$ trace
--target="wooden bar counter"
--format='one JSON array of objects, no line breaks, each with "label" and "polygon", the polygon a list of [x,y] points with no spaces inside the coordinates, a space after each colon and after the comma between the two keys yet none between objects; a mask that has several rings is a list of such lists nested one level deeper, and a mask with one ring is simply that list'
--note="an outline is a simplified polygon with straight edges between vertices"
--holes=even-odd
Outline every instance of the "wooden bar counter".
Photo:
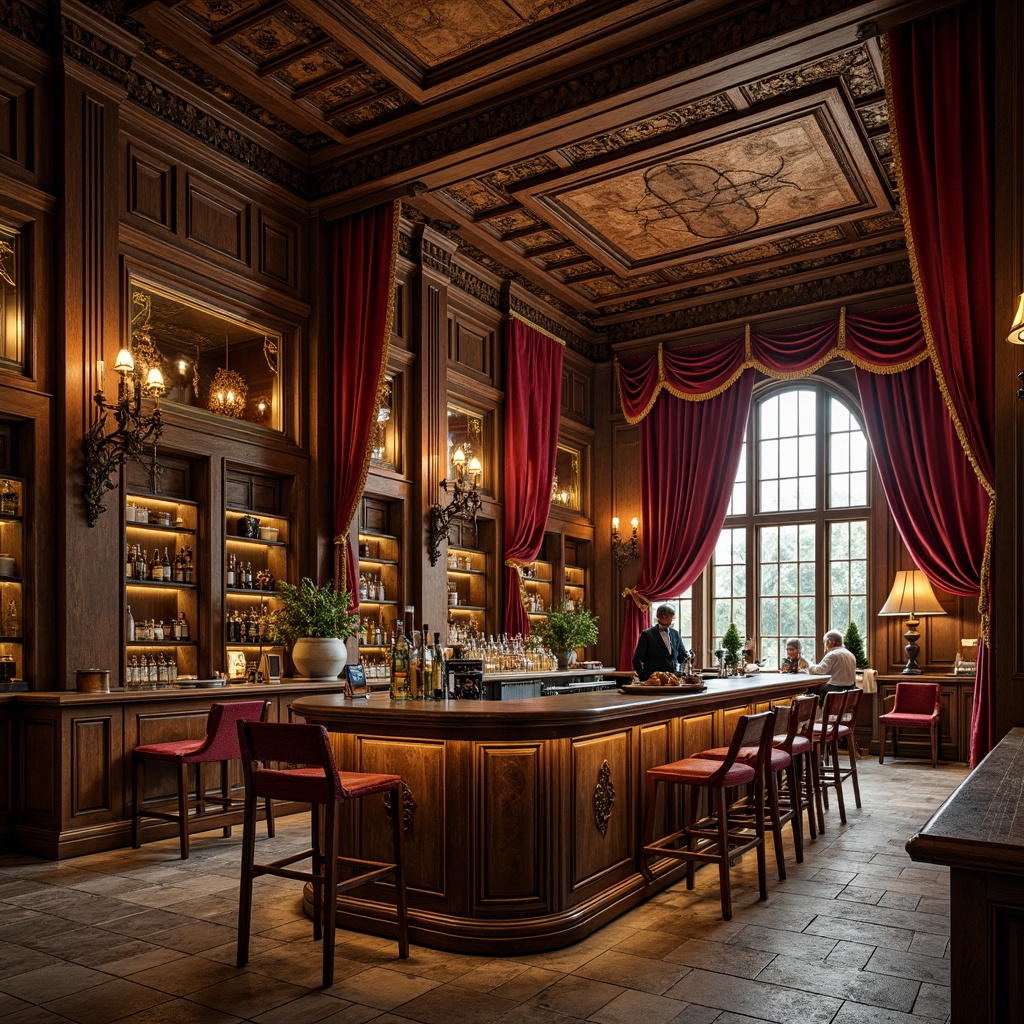
[{"label": "wooden bar counter", "polygon": [[[293,703],[293,713],[329,729],[340,769],[400,773],[404,779],[411,941],[430,947],[501,955],[557,949],[575,942],[679,878],[686,865],[668,859],[652,862],[654,881],[646,883],[635,860],[645,769],[727,742],[739,716],[806,690],[808,676],[766,674],[709,682],[705,692],[683,695],[627,695],[612,691],[540,697],[517,700],[390,703],[383,693],[352,701],[339,695],[303,697]],[[388,861],[391,856],[388,805],[364,799],[344,820],[343,843],[353,855]],[[338,898],[339,924],[384,935],[395,933],[392,887],[379,883]],[[666,830],[678,819],[679,807],[670,799],[658,817]]]},{"label": "wooden bar counter", "polygon": [[951,1019],[959,1024],[1024,1021],[1024,816],[1024,727],[1012,729],[936,812],[925,827],[905,846],[912,860],[950,867]]},{"label": "wooden bar counter", "polygon": [[[138,744],[204,737],[207,714],[213,701],[269,700],[271,721],[290,721],[292,705],[297,698],[337,691],[341,683],[297,679],[279,683],[252,685],[248,684],[87,693],[72,691],[30,691],[0,695],[0,851],[10,849],[49,858],[58,859],[131,845],[131,750]],[[144,798],[173,800],[177,789],[172,767],[154,764],[147,772]],[[177,835],[174,823],[144,821],[143,841]],[[238,765],[232,767],[232,784],[241,793],[241,773]]]}]

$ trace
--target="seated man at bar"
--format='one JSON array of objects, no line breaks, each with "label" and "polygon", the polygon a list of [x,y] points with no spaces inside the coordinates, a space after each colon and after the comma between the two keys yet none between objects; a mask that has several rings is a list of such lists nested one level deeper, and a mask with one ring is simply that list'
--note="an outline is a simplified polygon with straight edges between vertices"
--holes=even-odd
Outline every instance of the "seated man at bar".
[{"label": "seated man at bar", "polygon": [[818,694],[819,702],[823,702],[825,694],[834,690],[844,690],[853,687],[856,681],[856,656],[844,646],[842,634],[836,630],[829,630],[823,637],[825,652],[820,662],[808,666],[809,674],[830,676],[831,678],[818,686],[809,688],[806,692]]},{"label": "seated man at bar", "polygon": [[632,664],[639,681],[646,681],[653,672],[679,672],[684,670],[689,656],[678,631],[671,627],[676,613],[670,604],[661,604],[656,610],[656,624],[641,632],[632,659]]},{"label": "seated man at bar", "polygon": [[781,662],[779,671],[785,673],[792,673],[807,672],[810,664],[801,655],[801,641],[795,637],[786,640],[786,656]]}]

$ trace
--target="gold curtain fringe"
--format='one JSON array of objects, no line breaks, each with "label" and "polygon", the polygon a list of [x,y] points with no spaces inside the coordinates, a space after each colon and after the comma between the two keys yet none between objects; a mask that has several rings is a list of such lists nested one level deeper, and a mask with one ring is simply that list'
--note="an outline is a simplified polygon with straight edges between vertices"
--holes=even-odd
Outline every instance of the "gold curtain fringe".
[{"label": "gold curtain fringe", "polygon": [[521,602],[524,612],[529,613],[528,597],[525,585],[523,573],[523,568],[527,563],[517,559],[507,558],[504,562],[505,567],[512,569],[516,572],[518,589]]},{"label": "gold curtain fringe", "polygon": [[625,588],[620,595],[624,598],[628,597],[632,599],[636,605],[641,611],[645,611],[649,609],[653,602],[649,600],[642,595],[634,588]]},{"label": "gold curtain fringe", "polygon": [[994,493],[991,497],[986,529],[986,537],[981,572],[980,589],[978,607],[981,618],[980,633],[980,639],[990,649],[990,620],[989,607],[991,560],[996,512],[996,499]]},{"label": "gold curtain fringe", "polygon": [[549,331],[518,313],[510,313],[510,319],[518,320],[551,340],[564,347],[566,346],[566,341],[556,336]]}]

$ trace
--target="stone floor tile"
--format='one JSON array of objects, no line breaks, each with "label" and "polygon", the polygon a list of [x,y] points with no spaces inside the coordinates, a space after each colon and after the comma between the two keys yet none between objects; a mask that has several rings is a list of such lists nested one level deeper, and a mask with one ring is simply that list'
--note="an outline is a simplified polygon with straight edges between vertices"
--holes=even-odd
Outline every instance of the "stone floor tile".
[{"label": "stone floor tile", "polygon": [[614,951],[643,957],[660,958],[675,948],[679,945],[677,936],[667,933],[643,929],[633,931],[611,947]]},{"label": "stone floor tile", "polygon": [[184,999],[172,999],[166,1002],[124,1018],[117,1024],[241,1024],[243,1018],[221,1010]]},{"label": "stone floor tile", "polygon": [[826,959],[826,963],[862,969],[866,966],[875,949],[873,946],[851,941],[840,941]]},{"label": "stone floor tile", "polygon": [[52,965],[60,964],[61,960],[38,950],[18,944],[0,940],[0,979],[22,974]]},{"label": "stone floor tile", "polygon": [[[317,1024],[365,1024],[370,1021],[382,1022],[384,1018],[377,1009],[359,1004],[352,1003],[321,1019]],[[254,1019],[258,1022],[263,1022],[262,1016]],[[287,1018],[281,1019],[287,1024]]]},{"label": "stone floor tile", "polygon": [[571,975],[555,983],[525,1002],[524,1006],[537,1006],[570,1016],[586,1018],[606,1006],[623,991],[622,987]]},{"label": "stone floor tile", "polygon": [[153,966],[130,975],[130,980],[141,985],[145,985],[174,996],[184,996],[238,975],[238,968],[197,956],[181,956],[179,959]]},{"label": "stone floor tile", "polygon": [[249,971],[240,971],[233,977],[190,994],[189,1000],[224,1012],[238,1015],[244,1019],[300,997],[307,990],[299,986],[273,980]]},{"label": "stone floor tile", "polygon": [[947,937],[925,933],[914,933],[909,952],[941,958],[947,956],[950,941]]},{"label": "stone floor tile", "polygon": [[779,1024],[829,1024],[842,1004],[842,1000],[727,975],[694,970],[669,991],[666,995],[700,1005],[712,1007]]},{"label": "stone floor tile", "polygon": [[642,1020],[645,1024],[668,1024],[677,1020],[680,1013],[685,1005],[677,1000],[647,992],[626,991],[616,997],[599,1010],[589,1016],[586,1020],[602,1024],[636,1024]]},{"label": "stone floor tile", "polygon": [[922,983],[918,998],[914,1006],[914,1015],[934,1017],[943,1020],[950,1015],[950,989],[946,986],[927,983]]},{"label": "stone floor tile", "polygon": [[773,959],[774,953],[756,949],[750,949],[737,944],[727,944],[712,942],[700,939],[690,939],[665,956],[666,960],[693,968],[700,968],[718,973],[724,973],[749,978],[755,978]]},{"label": "stone floor tile", "polygon": [[132,1014],[145,1011],[171,998],[165,993],[118,977],[88,990],[88,999],[82,999],[78,993],[45,1002],[44,1007],[81,1024],[106,1024]]},{"label": "stone floor tile", "polygon": [[0,980],[0,991],[36,1003],[82,992],[110,980],[109,975],[84,967],[59,962]]},{"label": "stone floor tile", "polygon": [[833,1019],[832,1024],[944,1024],[944,1018],[934,1018],[908,1014],[883,1008],[860,1005],[851,1001],[846,1001]]},{"label": "stone floor tile", "polygon": [[555,971],[531,966],[512,979],[498,986],[493,990],[493,994],[516,1001],[525,1002],[563,978],[563,974]]},{"label": "stone floor tile", "polygon": [[595,980],[654,994],[662,994],[679,980],[686,973],[685,968],[676,967],[676,961],[664,962],[612,951],[608,951],[587,962],[574,972],[574,976]]},{"label": "stone floor tile", "polygon": [[912,1010],[920,987],[917,981],[892,977],[830,963],[827,968],[794,958],[779,956],[758,975],[758,981],[845,999],[851,999],[859,1003],[907,1012]]},{"label": "stone floor tile", "polygon": [[880,973],[948,986],[950,981],[950,962],[943,958],[880,948],[875,950],[868,964],[868,970]]},{"label": "stone floor tile", "polygon": [[887,888],[878,904],[879,906],[890,907],[896,909],[913,911],[918,909],[922,898],[917,894],[890,890]]},{"label": "stone floor tile", "polygon": [[321,990],[308,992],[296,999],[257,1015],[252,1019],[259,1024],[315,1024],[353,1005],[355,1005]]},{"label": "stone floor tile", "polygon": [[487,993],[472,992],[449,985],[427,991],[396,1007],[395,1012],[426,1024],[488,1024],[516,1008],[515,1002]]},{"label": "stone floor tile", "polygon": [[822,962],[835,948],[838,943],[834,939],[760,926],[747,926],[728,942],[752,950],[759,950],[769,953],[782,953],[812,961]]},{"label": "stone floor tile", "polygon": [[910,930],[858,921],[843,920],[837,917],[818,916],[806,929],[808,933],[877,946],[884,946],[898,950],[908,950],[914,933]]},{"label": "stone floor tile", "polygon": [[392,1010],[437,987],[438,983],[426,979],[400,973],[382,968],[371,967],[348,978],[342,979],[332,987],[331,994],[350,1001],[375,1007],[381,1010]]}]

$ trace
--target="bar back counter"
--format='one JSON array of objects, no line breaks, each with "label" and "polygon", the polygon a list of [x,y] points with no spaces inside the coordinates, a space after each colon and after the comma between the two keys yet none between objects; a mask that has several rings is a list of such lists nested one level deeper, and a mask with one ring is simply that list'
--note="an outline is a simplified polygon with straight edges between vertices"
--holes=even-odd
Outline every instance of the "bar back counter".
[{"label": "bar back counter", "polygon": [[[808,676],[765,675],[708,682],[706,691],[687,695],[598,692],[508,701],[390,704],[382,694],[355,703],[340,696],[309,696],[293,702],[294,713],[328,728],[339,769],[401,773],[406,784],[404,808],[411,942],[437,948],[500,955],[544,951],[571,944],[681,877],[686,865],[666,858],[650,863],[655,878],[648,883],[638,869],[636,855],[645,769],[727,742],[740,715],[804,691]],[[344,820],[343,846],[354,856],[386,861],[390,857],[389,804],[361,800]],[[339,924],[383,935],[394,935],[394,903],[389,886],[379,885],[342,894],[338,900]],[[680,807],[671,797],[659,810],[659,822],[667,831],[679,820]]]}]

